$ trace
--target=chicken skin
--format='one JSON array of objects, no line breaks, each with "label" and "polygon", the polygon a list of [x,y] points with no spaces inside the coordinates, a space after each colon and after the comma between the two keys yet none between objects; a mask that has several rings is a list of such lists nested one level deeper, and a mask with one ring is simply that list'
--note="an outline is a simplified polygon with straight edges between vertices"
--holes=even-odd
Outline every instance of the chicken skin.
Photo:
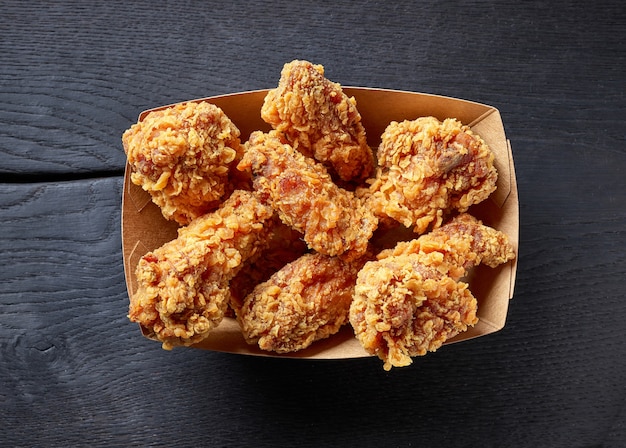
[{"label": "chicken skin", "polygon": [[373,152],[367,143],[365,131],[361,121],[361,116],[357,109],[355,99],[344,94],[340,85],[325,78],[323,66],[313,64],[307,61],[295,60],[284,65],[278,87],[270,91],[266,97],[261,112],[261,117],[275,129],[283,133],[290,144],[298,151],[324,164],[332,175],[336,175],[342,180],[347,182],[364,180],[372,174],[375,165]]},{"label": "chicken skin", "polygon": [[334,184],[326,169],[320,164],[298,152],[284,140],[281,134],[276,131],[265,133],[257,131],[252,133],[246,145],[245,155],[238,166],[239,170],[251,170],[253,178],[253,185],[258,194],[274,208],[283,222],[301,233],[309,248],[326,255],[355,259],[363,255],[368,247],[368,242],[377,226],[377,219],[355,194]]},{"label": "chicken skin", "polygon": [[191,345],[204,339],[222,320],[230,298],[229,281],[237,272],[245,261],[263,249],[267,242],[273,210],[263,204],[250,192],[237,190],[216,211],[195,219],[187,226],[179,229],[178,237],[142,257],[136,267],[137,289],[130,302],[129,319],[139,324],[161,342],[164,350],[179,345]]},{"label": "chicken skin", "polygon": [[385,370],[410,364],[413,356],[419,356],[438,349],[444,342],[477,323],[477,300],[472,294],[467,283],[460,281],[471,269],[481,263],[494,267],[514,258],[514,251],[504,234],[483,224],[468,214],[462,214],[440,227],[414,241],[398,243],[395,248],[382,251],[375,261],[368,262],[359,273],[349,317],[357,338],[365,349],[383,360]]},{"label": "chicken skin", "polygon": [[165,218],[186,226],[195,218],[217,208],[221,199],[231,193],[229,172],[241,156],[240,131],[217,106],[204,102],[197,103],[189,102],[149,113],[143,120],[135,124],[123,134],[122,141],[131,170],[131,181],[140,186],[151,195],[153,202],[159,206]]},{"label": "chicken skin", "polygon": [[348,315],[356,280],[357,274],[364,262],[358,261],[347,262],[337,257],[331,257],[317,253],[309,253],[286,265],[265,282],[258,285],[246,298],[237,315],[246,341],[251,344],[257,344],[263,350],[284,353],[297,351],[308,347],[315,341],[326,338],[335,333],[348,321]]},{"label": "chicken skin", "polygon": [[452,211],[465,212],[470,206],[486,199],[496,188],[497,172],[493,164],[494,154],[479,136],[455,119],[447,119],[442,122],[433,117],[422,117],[415,120],[390,123],[381,137],[382,141],[377,151],[378,169],[368,191],[363,195],[378,216],[392,218],[407,227],[413,227],[415,232],[419,234],[441,225],[447,213]]}]

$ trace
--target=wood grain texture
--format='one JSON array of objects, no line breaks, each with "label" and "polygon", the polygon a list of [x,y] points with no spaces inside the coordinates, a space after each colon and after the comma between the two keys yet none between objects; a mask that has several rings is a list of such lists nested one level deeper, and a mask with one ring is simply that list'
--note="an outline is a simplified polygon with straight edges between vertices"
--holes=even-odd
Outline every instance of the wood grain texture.
[{"label": "wood grain texture", "polygon": [[[615,448],[626,446],[626,341],[623,337],[626,308],[623,280],[626,275],[626,13],[621,1],[581,2],[377,2],[362,0],[351,2],[179,2],[3,2],[0,18],[0,423],[2,446],[308,446],[537,447]],[[128,303],[121,260],[120,209],[124,157],[120,137],[144,109],[187,99],[275,86],[283,63],[298,57],[325,65],[328,77],[343,84],[411,90],[453,96],[493,105],[500,110],[515,158],[521,213],[519,271],[505,329],[491,336],[453,345],[415,361],[411,367],[384,372],[376,359],[324,362],[253,358],[194,350],[162,351],[158,344],[144,339],[126,317]]]}]

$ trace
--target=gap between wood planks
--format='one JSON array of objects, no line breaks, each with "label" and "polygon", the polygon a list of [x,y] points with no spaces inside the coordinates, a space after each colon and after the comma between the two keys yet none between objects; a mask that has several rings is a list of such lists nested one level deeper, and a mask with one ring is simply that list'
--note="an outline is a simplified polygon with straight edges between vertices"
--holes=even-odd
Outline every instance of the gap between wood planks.
[{"label": "gap between wood planks", "polygon": [[5,183],[15,184],[28,183],[54,183],[92,179],[99,178],[122,177],[124,176],[124,169],[118,170],[107,170],[71,173],[0,173],[0,184]]}]

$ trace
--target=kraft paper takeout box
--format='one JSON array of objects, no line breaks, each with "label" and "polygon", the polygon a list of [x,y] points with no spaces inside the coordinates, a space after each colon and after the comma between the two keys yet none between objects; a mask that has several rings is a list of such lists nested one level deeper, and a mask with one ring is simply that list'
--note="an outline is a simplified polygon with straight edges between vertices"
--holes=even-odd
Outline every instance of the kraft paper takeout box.
[{"label": "kraft paper takeout box", "polygon": [[[419,93],[355,87],[343,87],[344,93],[355,98],[371,147],[376,148],[387,125],[391,122],[431,115],[441,120],[453,117],[468,125],[485,140],[494,152],[498,177],[497,190],[489,199],[471,208],[470,212],[485,223],[507,234],[517,253],[519,217],[517,187],[510,143],[506,138],[500,114],[494,107],[465,100]],[[129,167],[127,165],[124,182],[122,210],[122,235],[124,267],[129,297],[136,291],[135,268],[141,256],[176,237],[177,225],[164,219],[158,207],[152,203],[148,194],[130,181]],[[478,324],[446,343],[454,342],[486,335],[504,328],[509,301],[513,295],[518,258],[494,269],[480,265],[469,275],[470,288],[478,301]],[[310,348],[288,355],[279,355],[263,351],[245,342],[234,319],[226,318],[204,341],[194,346],[203,349],[252,355],[326,359],[358,358],[368,356],[355,337],[349,323],[337,334],[325,340],[315,342]],[[260,111],[267,89],[205,98],[191,101],[206,101],[219,106],[240,129],[242,141],[246,141],[252,131],[271,129],[260,119]],[[150,338],[150,334],[142,328],[143,335]],[[139,115],[141,121],[149,110]],[[169,106],[163,106],[152,110],[162,109]]]}]

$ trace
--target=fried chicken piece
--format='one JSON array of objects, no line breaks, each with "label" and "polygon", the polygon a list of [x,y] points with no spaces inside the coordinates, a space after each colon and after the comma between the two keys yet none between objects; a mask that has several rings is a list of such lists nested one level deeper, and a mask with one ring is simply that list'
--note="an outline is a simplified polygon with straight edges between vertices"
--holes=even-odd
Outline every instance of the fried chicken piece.
[{"label": "fried chicken piece", "polygon": [[238,166],[239,170],[251,170],[253,177],[253,186],[265,200],[277,211],[280,218],[285,224],[302,233],[309,248],[326,255],[339,255],[347,259],[360,257],[367,250],[368,242],[377,226],[377,219],[369,209],[350,191],[345,190],[334,184],[326,169],[320,164],[300,153],[283,140],[281,134],[275,130],[265,133],[258,131],[252,133],[246,147],[245,155]]},{"label": "fried chicken piece", "polygon": [[325,78],[323,65],[314,65],[307,61],[295,60],[284,65],[278,86],[267,94],[261,112],[262,119],[284,134],[293,147],[307,156],[313,158],[327,166],[332,175],[336,174],[344,181],[361,181],[372,175],[375,163],[372,150],[367,143],[365,130],[361,122],[361,116],[357,109],[355,99],[344,94],[340,85]]},{"label": "fried chicken piece", "polygon": [[397,256],[366,264],[359,274],[355,291],[355,297],[350,310],[350,320],[358,340],[369,353],[376,355],[384,362],[384,370],[409,365],[412,361],[411,356],[423,355],[428,351],[435,351],[448,339],[465,330],[467,326],[476,324],[477,301],[470,292],[466,283],[456,281],[425,263],[425,259],[415,254],[403,256]]},{"label": "fried chicken piece", "polygon": [[179,345],[191,345],[204,339],[222,320],[229,300],[229,282],[245,260],[253,256],[265,246],[273,212],[271,208],[263,204],[250,192],[237,190],[216,211],[195,219],[186,227],[179,228],[178,237],[142,257],[136,267],[137,289],[131,298],[128,318],[132,321],[137,322],[161,342],[164,350]]},{"label": "fried chicken piece", "polygon": [[196,218],[218,207],[221,199],[231,192],[229,176],[230,168],[236,165],[242,154],[239,130],[218,106],[203,102],[198,103],[188,102],[153,112],[124,132],[122,139],[131,169],[131,180],[150,194],[154,203],[159,206],[165,218],[186,225]]},{"label": "fried chicken piece", "polygon": [[400,242],[392,249],[382,251],[377,255],[378,259],[407,254],[436,252],[442,254],[445,262],[448,266],[460,268],[459,273],[451,275],[456,279],[461,278],[474,267],[481,264],[494,268],[514,258],[515,254],[506,234],[483,224],[480,220],[467,213],[462,213],[444,225],[413,240]]},{"label": "fried chicken piece", "polygon": [[251,344],[257,344],[262,350],[284,353],[297,351],[310,346],[313,342],[327,337],[339,331],[340,327],[348,322],[348,315],[358,271],[364,263],[360,261],[347,262],[337,257],[331,257],[317,253],[309,253],[286,265],[267,281],[259,285],[246,298],[242,307],[237,314],[246,341]]},{"label": "fried chicken piece", "polygon": [[433,117],[424,117],[411,121],[391,122],[383,134],[377,153],[379,167],[369,189],[368,200],[377,215],[391,217],[407,227],[413,227],[416,233],[423,233],[430,227],[439,227],[448,211],[465,212],[472,205],[484,201],[496,188],[497,172],[493,164],[495,156],[483,140],[456,119],[449,118],[441,122]]},{"label": "fried chicken piece", "polygon": [[350,320],[358,340],[369,353],[377,355],[384,363],[385,370],[410,364],[413,356],[419,356],[438,349],[444,342],[477,323],[477,302],[465,282],[460,281],[470,269],[482,262],[493,268],[514,258],[514,250],[503,233],[489,227],[467,214],[463,214],[437,229],[413,241],[398,244],[396,248],[380,252],[377,261],[368,262],[359,273],[350,312]]}]

